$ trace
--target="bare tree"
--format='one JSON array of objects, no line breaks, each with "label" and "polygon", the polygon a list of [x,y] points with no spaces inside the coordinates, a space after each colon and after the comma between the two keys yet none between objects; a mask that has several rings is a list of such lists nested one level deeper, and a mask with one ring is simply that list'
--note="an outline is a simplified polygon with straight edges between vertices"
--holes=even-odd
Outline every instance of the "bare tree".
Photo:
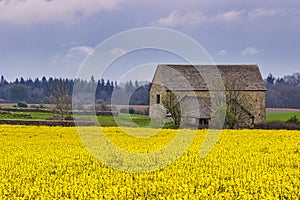
[{"label": "bare tree", "polygon": [[51,87],[52,95],[51,97],[53,102],[55,103],[55,108],[61,116],[61,118],[63,121],[66,117],[67,116],[69,117],[71,106],[71,98],[69,94],[69,90],[70,90],[68,83],[69,82],[61,81],[57,80],[54,80],[50,86]]},{"label": "bare tree", "polygon": [[162,98],[162,103],[164,107],[165,107],[167,111],[171,116],[175,124],[176,125],[180,125],[181,119],[181,112],[180,103],[176,95],[171,91],[167,91],[167,92]]},{"label": "bare tree", "polygon": [[247,126],[249,127],[253,126],[254,121],[254,117],[250,112],[251,103],[251,98],[250,96],[245,94],[242,90],[243,86],[243,83],[229,82],[231,83],[226,83],[225,88],[226,86],[226,106],[227,104],[226,112],[225,125],[229,127],[230,128],[235,128],[243,126]]}]

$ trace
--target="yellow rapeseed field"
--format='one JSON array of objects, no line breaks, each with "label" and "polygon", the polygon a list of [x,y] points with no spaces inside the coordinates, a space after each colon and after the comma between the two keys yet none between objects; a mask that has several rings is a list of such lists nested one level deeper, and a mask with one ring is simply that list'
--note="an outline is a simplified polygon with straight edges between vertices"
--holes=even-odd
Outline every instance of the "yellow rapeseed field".
[{"label": "yellow rapeseed field", "polygon": [[[108,167],[92,156],[82,143],[75,127],[45,127],[0,125],[0,199],[141,199],[300,199],[300,131],[290,131],[282,130],[278,131],[256,130],[223,130],[217,143],[209,154],[204,158],[199,158],[199,150],[206,134],[205,130],[198,131],[189,149],[178,159],[166,167],[155,171],[144,173],[132,173],[124,172]],[[151,137],[136,137],[125,134],[121,129],[114,127],[102,128],[110,141],[120,148],[130,152],[152,152],[161,149],[175,137],[176,130],[162,130],[157,134]],[[145,134],[152,130],[145,128],[126,128],[127,131],[137,134]],[[96,127],[84,127],[88,130]],[[185,130],[187,135],[192,130]]]}]

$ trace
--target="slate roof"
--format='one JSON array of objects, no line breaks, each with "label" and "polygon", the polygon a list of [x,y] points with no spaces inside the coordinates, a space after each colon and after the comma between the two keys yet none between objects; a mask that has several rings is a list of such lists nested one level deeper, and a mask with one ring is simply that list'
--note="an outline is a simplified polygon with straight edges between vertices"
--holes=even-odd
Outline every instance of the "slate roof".
[{"label": "slate roof", "polygon": [[[235,90],[258,91],[265,91],[266,88],[257,64],[239,65],[187,65],[165,64],[161,64],[157,66],[152,83],[155,84],[159,84],[171,90],[175,90],[179,91],[183,90],[190,91],[188,90],[199,91],[207,91],[208,89],[215,90],[211,88],[219,88],[220,80],[222,80],[226,90]],[[215,84],[219,86],[213,87],[208,87],[208,83],[210,85]]]}]

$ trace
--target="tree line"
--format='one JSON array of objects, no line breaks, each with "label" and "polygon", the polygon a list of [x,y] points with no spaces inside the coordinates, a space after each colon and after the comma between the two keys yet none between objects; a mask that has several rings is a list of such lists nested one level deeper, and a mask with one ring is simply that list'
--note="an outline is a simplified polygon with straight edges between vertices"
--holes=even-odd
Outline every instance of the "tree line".
[{"label": "tree line", "polygon": [[132,105],[149,105],[149,93],[150,83],[144,83],[128,81],[125,83],[118,85],[119,83],[108,80],[101,79],[97,80],[93,77],[89,80],[75,79],[49,78],[43,77],[40,79],[37,78],[33,80],[29,78],[26,80],[22,77],[14,81],[8,82],[2,74],[0,81],[0,102],[4,103],[21,101],[32,104],[58,104],[58,101],[71,101],[72,94],[74,85],[76,84],[76,88],[85,93],[94,93],[94,96],[96,103],[103,104],[110,104],[113,93],[118,97],[113,102],[117,104],[128,104],[128,99]]},{"label": "tree line", "polygon": [[[47,104],[56,103],[60,99],[57,97],[62,95],[69,98],[64,99],[70,101],[73,89],[75,83],[84,93],[90,92],[95,94],[96,103],[103,104],[110,104],[112,99],[113,94],[118,98],[113,98],[113,103],[118,104],[128,104],[128,98],[131,105],[149,105],[150,87],[152,83],[141,83],[137,81],[128,81],[122,84],[108,80],[101,79],[97,80],[93,77],[89,80],[73,79],[51,78],[42,77],[42,79],[35,78],[34,80],[30,79],[18,78],[14,81],[9,82],[5,80],[4,76],[1,76],[0,83],[0,102],[4,103],[7,102],[14,102],[23,101],[27,103],[42,104]],[[265,80],[265,84],[267,89],[266,100],[266,106],[274,108],[300,108],[300,73],[298,72],[291,75],[287,75],[282,77],[275,77],[270,73]]]},{"label": "tree line", "polygon": [[275,77],[270,73],[266,79],[265,80],[265,84],[267,89],[266,100],[267,107],[276,108],[296,108],[300,109],[300,73],[298,72],[291,75],[287,75],[282,77]]}]

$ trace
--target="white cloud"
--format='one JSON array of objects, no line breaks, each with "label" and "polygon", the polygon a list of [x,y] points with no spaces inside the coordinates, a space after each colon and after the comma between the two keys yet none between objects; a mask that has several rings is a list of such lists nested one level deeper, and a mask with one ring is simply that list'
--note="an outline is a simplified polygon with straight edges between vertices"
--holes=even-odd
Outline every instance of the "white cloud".
[{"label": "white cloud", "polygon": [[116,56],[118,56],[126,53],[127,51],[124,49],[119,48],[115,48],[110,50],[111,55]]},{"label": "white cloud", "polygon": [[225,56],[227,53],[227,51],[223,49],[224,50],[220,50],[219,53],[220,56]]},{"label": "white cloud", "polygon": [[16,24],[24,24],[41,23],[48,22],[57,23],[55,22],[73,23],[77,21],[81,16],[88,16],[102,10],[110,10],[117,9],[120,5],[120,0],[74,0],[70,1],[68,0],[5,0],[0,1],[0,21],[4,21]]},{"label": "white cloud", "polygon": [[153,24],[150,25],[157,26],[168,26],[170,27],[180,25],[188,25],[199,24],[204,23],[208,21],[208,18],[199,11],[191,11],[184,13],[179,12],[181,11],[176,10],[174,11],[172,11],[168,16],[159,18],[159,19],[151,23]]},{"label": "white cloud", "polygon": [[92,53],[93,49],[92,47],[84,45],[78,45],[72,47],[67,50],[67,53],[61,51],[51,56],[49,63],[50,66],[65,66],[73,68],[81,65],[85,57]]},{"label": "white cloud", "polygon": [[259,17],[274,16],[287,13],[287,10],[278,8],[267,9],[261,8],[257,8],[253,10],[251,10],[248,14],[248,16],[254,18]]},{"label": "white cloud", "polygon": [[80,57],[89,55],[93,50],[93,48],[89,46],[86,46],[82,45],[80,46],[76,46],[69,49],[67,53],[66,57]]},{"label": "white cloud", "polygon": [[159,18],[159,19],[151,23],[151,25],[158,26],[166,26],[170,27],[179,26],[185,25],[183,26],[194,25],[200,25],[206,23],[211,23],[220,21],[224,22],[224,21],[228,22],[233,21],[239,19],[241,19],[246,12],[245,10],[233,10],[216,14],[211,16],[205,15],[200,11],[199,10],[195,11],[189,11],[185,13],[181,13],[183,12],[176,10],[171,12],[168,16]]},{"label": "white cloud", "polygon": [[231,10],[231,11],[219,13],[215,18],[216,20],[227,21],[232,21],[238,19],[240,19],[243,15],[246,12],[243,10],[238,11],[236,10]]},{"label": "white cloud", "polygon": [[243,52],[241,52],[243,56],[251,55],[255,55],[255,54],[259,53],[259,49],[258,51],[255,47],[248,47],[243,50],[241,51]]},{"label": "white cloud", "polygon": [[164,26],[171,27],[182,26],[197,25],[201,25],[207,23],[230,22],[232,23],[238,20],[244,21],[250,18],[268,17],[279,16],[288,16],[293,15],[297,16],[300,14],[300,10],[296,8],[256,8],[250,9],[229,10],[221,12],[210,13],[206,15],[199,10],[191,10],[187,12],[183,13],[183,12],[179,10],[175,10],[171,12],[166,16],[160,18],[152,22],[151,25],[156,26]]}]

